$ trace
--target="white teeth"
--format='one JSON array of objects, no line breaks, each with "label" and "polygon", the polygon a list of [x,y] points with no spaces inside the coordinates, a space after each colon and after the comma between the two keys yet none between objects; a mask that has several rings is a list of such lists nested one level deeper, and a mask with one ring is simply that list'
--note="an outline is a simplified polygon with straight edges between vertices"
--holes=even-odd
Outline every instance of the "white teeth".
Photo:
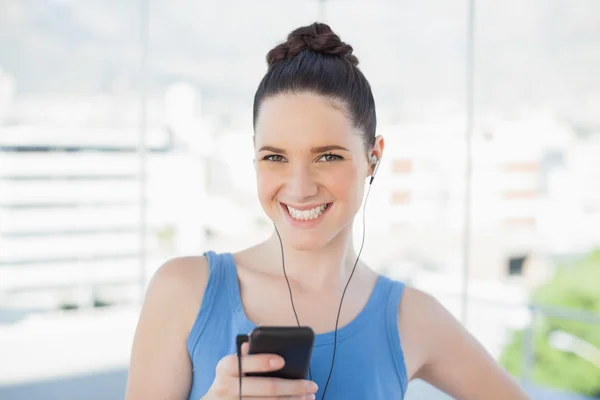
[{"label": "white teeth", "polygon": [[293,218],[299,220],[312,220],[317,218],[324,212],[328,205],[322,205],[309,210],[298,210],[291,207],[287,206],[288,211]]}]

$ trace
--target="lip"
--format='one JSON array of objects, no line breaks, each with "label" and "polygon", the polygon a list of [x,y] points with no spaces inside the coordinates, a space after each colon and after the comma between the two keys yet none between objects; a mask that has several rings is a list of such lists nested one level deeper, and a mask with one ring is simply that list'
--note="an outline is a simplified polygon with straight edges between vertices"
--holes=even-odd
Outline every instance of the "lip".
[{"label": "lip", "polygon": [[[333,203],[324,203],[328,205],[326,209],[318,218],[304,221],[294,219],[290,214],[287,208],[287,204],[279,202],[280,205],[287,221],[291,225],[296,228],[305,229],[309,229],[314,227],[318,225],[333,206]],[[290,206],[293,208],[300,210],[305,210],[314,208],[324,204],[323,203],[314,205],[300,207]]]}]

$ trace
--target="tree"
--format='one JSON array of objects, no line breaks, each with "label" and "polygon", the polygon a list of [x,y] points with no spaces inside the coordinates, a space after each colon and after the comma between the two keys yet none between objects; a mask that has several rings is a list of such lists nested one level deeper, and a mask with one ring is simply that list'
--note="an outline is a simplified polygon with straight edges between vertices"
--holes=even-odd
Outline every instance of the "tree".
[{"label": "tree", "polygon": [[[533,383],[586,395],[600,397],[600,367],[577,355],[551,347],[548,338],[551,332],[563,331],[581,339],[600,349],[600,325],[570,321],[540,315],[536,319],[534,330],[534,367],[532,373]],[[600,316],[600,249],[589,254],[584,258],[575,262],[559,266],[555,276],[548,282],[533,292],[531,298],[533,304],[575,310],[584,310]],[[513,340],[506,348],[500,358],[501,365],[514,375],[519,376],[522,368],[524,331],[514,332]]]}]

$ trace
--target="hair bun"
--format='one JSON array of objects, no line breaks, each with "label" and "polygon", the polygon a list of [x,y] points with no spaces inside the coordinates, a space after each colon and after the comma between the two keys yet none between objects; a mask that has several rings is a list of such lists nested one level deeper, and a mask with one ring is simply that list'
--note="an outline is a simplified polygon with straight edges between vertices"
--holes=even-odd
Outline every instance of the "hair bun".
[{"label": "hair bun", "polygon": [[349,45],[341,41],[340,37],[332,31],[327,24],[315,22],[311,25],[298,28],[289,34],[286,42],[279,45],[272,49],[267,55],[267,62],[269,67],[278,61],[291,58],[308,49],[317,53],[335,56],[348,61],[354,66],[357,66],[359,62],[357,57],[352,54],[353,48]]}]

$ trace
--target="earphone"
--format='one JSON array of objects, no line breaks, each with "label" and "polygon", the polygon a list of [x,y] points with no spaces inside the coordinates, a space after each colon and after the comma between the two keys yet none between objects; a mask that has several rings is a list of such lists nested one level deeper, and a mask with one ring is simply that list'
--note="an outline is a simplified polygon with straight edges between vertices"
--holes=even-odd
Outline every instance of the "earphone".
[{"label": "earphone", "polygon": [[372,175],[371,176],[370,183],[371,185],[373,181],[378,170],[380,163],[380,162],[376,155],[374,154],[372,154],[371,159],[371,161],[374,166]]},{"label": "earphone", "polygon": [[[372,184],[379,167],[380,161],[375,154],[372,154],[371,161],[373,168],[363,208],[363,231],[361,245],[350,275],[342,293],[340,304],[338,310],[334,332],[333,350],[332,361],[327,379],[323,390],[323,394],[320,400],[325,400],[325,395],[331,378],[334,366],[337,346],[337,335],[339,320],[345,294],[355,271],[363,249],[365,240],[365,214],[366,206]],[[298,326],[301,325],[295,308],[291,286],[286,272],[283,246],[281,237],[277,227],[273,224],[274,228],[279,240],[282,260],[282,267],[285,279],[288,287],[292,309]],[[239,385],[240,400],[242,397],[242,380],[241,357],[241,343],[248,338],[244,335],[239,335],[237,345],[238,353]],[[312,373],[309,365],[309,379],[312,380]]]}]

